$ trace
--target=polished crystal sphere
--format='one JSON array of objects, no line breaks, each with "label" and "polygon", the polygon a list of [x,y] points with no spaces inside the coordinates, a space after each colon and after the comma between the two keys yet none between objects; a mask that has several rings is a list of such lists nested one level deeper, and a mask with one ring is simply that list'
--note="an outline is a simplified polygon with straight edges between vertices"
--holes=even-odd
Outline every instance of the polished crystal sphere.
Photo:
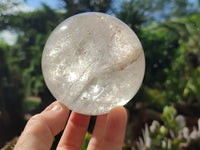
[{"label": "polished crystal sphere", "polygon": [[128,26],[118,19],[112,16],[106,14],[93,12],[91,13],[84,13],[76,15],[67,19],[57,26],[48,39],[44,48],[42,59],[42,69],[44,78],[47,86],[56,99],[66,105],[70,109],[81,114],[94,115],[104,114],[109,112],[109,110],[118,105],[124,105],[131,100],[138,90],[141,85],[143,79],[145,68],[145,62],[143,50],[140,42],[136,35]]}]

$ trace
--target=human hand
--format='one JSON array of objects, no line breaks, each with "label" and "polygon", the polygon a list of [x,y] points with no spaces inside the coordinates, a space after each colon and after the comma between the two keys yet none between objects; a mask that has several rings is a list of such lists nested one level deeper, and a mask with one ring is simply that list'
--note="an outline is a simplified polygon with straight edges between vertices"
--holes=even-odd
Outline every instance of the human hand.
[{"label": "human hand", "polygon": [[[80,150],[89,124],[90,116],[86,115],[79,114],[73,111],[70,116],[69,115],[69,109],[62,104],[56,101],[49,106],[42,112],[32,117],[28,122],[24,130],[19,138],[14,150],[49,150],[53,142],[54,136],[64,129],[63,134],[58,144],[57,150]],[[87,150],[121,150],[122,148],[127,119],[127,115],[126,111],[123,106],[119,106],[112,109],[108,114],[102,115],[97,116],[96,122]],[[66,128],[65,126],[68,116],[70,117],[67,123]]]}]

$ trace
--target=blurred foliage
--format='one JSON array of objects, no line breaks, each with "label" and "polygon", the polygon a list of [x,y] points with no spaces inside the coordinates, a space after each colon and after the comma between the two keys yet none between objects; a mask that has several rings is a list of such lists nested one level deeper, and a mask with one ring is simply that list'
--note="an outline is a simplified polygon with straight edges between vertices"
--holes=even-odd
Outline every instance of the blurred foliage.
[{"label": "blurred foliage", "polygon": [[24,101],[24,112],[27,113],[36,108],[37,108],[37,107],[40,103],[40,101],[36,100],[30,100],[28,99]]},{"label": "blurred foliage", "polygon": [[87,147],[89,143],[91,136],[92,135],[87,132],[85,136],[83,144],[81,150],[87,150]]},{"label": "blurred foliage", "polygon": [[71,17],[73,15],[84,12],[90,12],[94,11],[97,12],[101,12],[105,13],[110,10],[112,6],[111,3],[112,5],[112,0],[59,0],[63,2],[63,7],[66,9],[67,13],[65,15],[66,18]]},{"label": "blurred foliage", "polygon": [[[23,108],[22,104],[24,97],[25,92],[23,87],[21,73],[21,69],[19,66],[19,60],[15,57],[13,57],[13,55],[17,55],[15,50],[14,52],[12,48],[4,42],[0,42],[0,61],[1,59],[0,68],[0,111],[1,115],[0,116],[0,120],[5,118],[3,117],[7,116],[8,122],[16,122],[22,119]],[[3,125],[4,127],[4,124],[0,124]]]},{"label": "blurred foliage", "polygon": [[[61,21],[63,19],[61,14],[55,12],[47,6],[43,4],[43,9],[41,10],[25,13],[19,13],[18,16],[20,17],[12,16],[8,16],[9,22],[9,27],[13,28],[19,32],[23,33],[19,35],[16,43],[13,47],[18,53],[20,55],[16,58],[20,60],[19,67],[23,70],[22,75],[22,80],[25,86],[26,91],[26,95],[34,95],[38,93],[44,89],[44,83],[41,71],[41,60],[42,50],[49,34],[55,28],[56,24],[57,23]],[[15,57],[17,56],[12,56]]]},{"label": "blurred foliage", "polygon": [[[185,0],[181,1],[177,0],[164,1],[156,0],[147,1],[134,0],[124,1],[121,6],[121,11],[116,11],[116,15],[133,29],[137,34],[143,46],[146,59],[146,67],[145,76],[142,89],[140,91],[133,100],[128,104],[127,109],[133,106],[135,101],[141,101],[148,102],[149,105],[156,110],[161,111],[164,106],[175,102],[182,101],[193,103],[199,103],[199,82],[199,69],[200,59],[199,55],[200,51],[200,23],[199,25],[200,17],[199,8],[195,7],[195,4]],[[196,9],[188,9],[194,7]]]},{"label": "blurred foliage", "polygon": [[200,14],[193,14],[189,16],[176,19],[172,19],[162,23],[154,23],[147,27],[143,27],[140,31],[141,34],[139,34],[145,53],[146,61],[146,69],[143,88],[144,88],[142,95],[136,99],[141,99],[148,100],[148,104],[153,108],[160,111],[165,105],[171,104],[175,102],[184,101],[187,103],[199,103],[200,98],[199,94],[200,88],[199,84],[200,80],[200,42]]},{"label": "blurred foliage", "polygon": [[[127,106],[128,110],[132,110],[135,101],[141,101],[148,104],[148,106],[158,111],[162,111],[165,106],[181,101],[188,103],[196,103],[200,104],[200,30],[200,5],[197,5],[197,0],[193,2],[189,0],[170,0],[166,1],[158,0],[132,0],[119,2],[115,0],[59,0],[66,11],[54,10],[43,3],[43,8],[28,12],[23,12],[9,13],[9,10],[21,3],[10,0],[2,0],[0,3],[0,31],[7,30],[14,30],[18,35],[17,42],[13,45],[9,45],[1,40],[0,45],[0,57],[1,61],[0,66],[0,122],[9,125],[9,120],[23,118],[23,108],[24,98],[28,96],[41,96],[50,94],[43,80],[41,69],[41,58],[44,45],[49,35],[58,24],[65,19],[80,12],[96,11],[114,15],[129,25],[136,33],[141,41],[144,49],[146,60],[146,70],[144,80],[142,87],[134,99]],[[161,128],[163,131],[168,130],[169,125]],[[8,118],[6,123],[5,116],[9,116]],[[162,136],[166,136],[164,131]],[[0,127],[4,125],[0,123]]]},{"label": "blurred foliage", "polygon": [[163,110],[162,119],[164,123],[164,125],[159,125],[161,124],[154,120],[151,126],[145,125],[145,129],[143,131],[143,137],[138,139],[140,140],[136,142],[134,146],[136,150],[196,150],[200,148],[200,118],[198,121],[198,128],[194,127],[192,131],[190,131],[188,127],[185,126],[185,119],[182,115],[177,116],[176,109],[173,107],[166,106]]},{"label": "blurred foliage", "polygon": [[170,31],[176,31],[178,38],[179,47],[176,50],[175,55],[171,64],[171,69],[166,69],[165,71],[168,77],[165,83],[166,88],[174,92],[168,92],[168,96],[172,99],[172,97],[176,100],[181,101],[183,100],[189,102],[199,102],[199,92],[196,92],[200,90],[199,83],[200,78],[199,74],[200,64],[200,40],[199,42],[200,34],[200,14],[195,14],[186,18],[178,19],[173,20],[163,25]]},{"label": "blurred foliage", "polygon": [[18,2],[11,0],[1,0],[0,3],[0,30],[2,27],[4,21],[5,24],[7,20],[3,17],[10,15],[12,14],[8,14],[8,11],[14,7],[20,4],[18,3],[20,2]]},{"label": "blurred foliage", "polygon": [[25,95],[25,91],[23,87],[21,72],[22,71],[18,64],[19,64],[19,60],[15,57],[12,56],[16,54],[16,51],[13,51],[12,47],[3,42],[0,42],[0,61],[1,59],[0,68],[0,134],[0,148],[3,141],[13,137],[12,136],[11,134],[16,134],[16,132],[21,132],[21,127],[23,124],[23,112],[24,114],[23,107],[23,102]]}]

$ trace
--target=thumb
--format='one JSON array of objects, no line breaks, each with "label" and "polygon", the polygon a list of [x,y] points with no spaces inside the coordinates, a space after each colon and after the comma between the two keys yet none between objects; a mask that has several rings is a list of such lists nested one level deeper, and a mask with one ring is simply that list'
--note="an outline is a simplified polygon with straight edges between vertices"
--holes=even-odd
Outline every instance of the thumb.
[{"label": "thumb", "polygon": [[26,150],[24,149],[33,150],[49,150],[51,147],[53,140],[54,136],[60,132],[64,127],[68,117],[69,113],[69,111],[67,107],[62,104],[58,102],[54,102],[49,106],[41,113],[34,116],[29,120],[16,145],[14,149],[15,150]]}]

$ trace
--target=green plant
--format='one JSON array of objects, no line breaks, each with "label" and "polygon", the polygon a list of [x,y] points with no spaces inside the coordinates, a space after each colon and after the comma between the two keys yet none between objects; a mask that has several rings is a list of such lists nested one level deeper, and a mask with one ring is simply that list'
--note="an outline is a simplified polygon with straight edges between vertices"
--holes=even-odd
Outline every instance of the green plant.
[{"label": "green plant", "polygon": [[87,132],[85,136],[85,137],[81,150],[87,150],[87,147],[91,137],[91,135]]},{"label": "green plant", "polygon": [[192,131],[190,132],[188,127],[185,126],[185,120],[183,116],[179,115],[178,116],[175,108],[166,106],[163,110],[162,117],[162,121],[165,123],[162,126],[159,122],[155,121],[154,120],[149,128],[147,124],[146,123],[144,131],[143,132],[143,136],[142,138],[140,137],[138,142],[134,145],[135,149],[140,150],[195,150],[200,148],[200,118],[198,121],[198,128],[194,127]]},{"label": "green plant", "polygon": [[30,100],[28,99],[24,101],[24,112],[26,113],[31,110],[37,107],[37,105],[38,107],[41,102],[36,100]]}]

